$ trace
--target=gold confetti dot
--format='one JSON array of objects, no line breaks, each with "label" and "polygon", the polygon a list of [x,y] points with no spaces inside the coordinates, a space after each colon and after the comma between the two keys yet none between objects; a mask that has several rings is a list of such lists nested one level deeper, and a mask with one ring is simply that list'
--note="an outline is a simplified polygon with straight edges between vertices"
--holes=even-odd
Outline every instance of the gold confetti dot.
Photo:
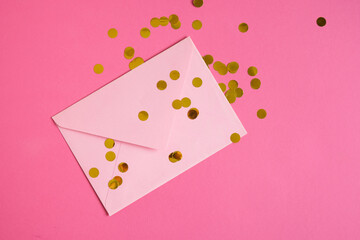
[{"label": "gold confetti dot", "polygon": [[180,75],[180,73],[176,70],[174,70],[170,72],[170,77],[172,80],[176,80],[179,79]]},{"label": "gold confetti dot", "polygon": [[119,186],[119,182],[115,179],[111,179],[108,183],[109,188],[115,190],[113,189],[117,189]]},{"label": "gold confetti dot", "polygon": [[115,160],[116,156],[114,152],[112,151],[108,151],[105,156],[105,157],[108,161],[112,161]]},{"label": "gold confetti dot", "polygon": [[114,147],[115,143],[113,139],[108,139],[110,138],[106,139],[104,143],[106,148],[109,148],[110,149]]},{"label": "gold confetti dot", "polygon": [[163,90],[166,89],[167,85],[166,81],[162,80],[161,80],[157,82],[157,87],[159,90]]},{"label": "gold confetti dot", "polygon": [[182,102],[180,100],[176,99],[172,102],[172,106],[173,108],[178,110],[179,109],[182,107]]},{"label": "gold confetti dot", "polygon": [[191,108],[188,112],[188,118],[192,119],[193,120],[197,118],[199,114],[199,110],[196,108]]},{"label": "gold confetti dot", "polygon": [[121,185],[123,181],[121,177],[119,176],[115,176],[114,179],[115,180],[118,182],[119,186]]},{"label": "gold confetti dot", "polygon": [[140,31],[140,35],[144,38],[148,38],[150,35],[150,30],[149,29],[145,27],[146,28],[142,28]]},{"label": "gold confetti dot", "polygon": [[236,88],[235,90],[235,94],[237,98],[239,98],[243,96],[243,90],[240,88]]},{"label": "gold confetti dot", "polygon": [[228,84],[228,87],[231,89],[236,89],[238,86],[238,82],[235,80],[230,80]]},{"label": "gold confetti dot", "polygon": [[259,89],[261,85],[261,81],[257,78],[253,78],[255,79],[252,79],[250,83],[251,87],[251,88],[255,89]]},{"label": "gold confetti dot", "polygon": [[192,23],[192,25],[193,29],[198,30],[202,28],[202,22],[199,20],[194,20]]},{"label": "gold confetti dot", "polygon": [[160,19],[155,17],[156,18],[152,18],[150,21],[150,24],[151,26],[156,28],[157,27],[160,25]]},{"label": "gold confetti dot", "polygon": [[223,63],[219,61],[216,61],[213,65],[214,70],[215,70],[221,75],[226,75],[227,71],[227,66]]},{"label": "gold confetti dot", "polygon": [[236,100],[236,96],[235,89],[229,89],[225,94],[226,97],[229,103],[234,103]]},{"label": "gold confetti dot", "polygon": [[117,30],[114,28],[112,28],[108,30],[108,36],[111,38],[116,38],[118,34]]},{"label": "gold confetti dot", "polygon": [[260,109],[257,111],[257,115],[259,119],[264,119],[266,117],[267,113],[264,109]]},{"label": "gold confetti dot", "polygon": [[93,69],[95,73],[100,74],[104,71],[104,67],[100,64],[96,64]]},{"label": "gold confetti dot", "polygon": [[317,22],[317,25],[321,27],[325,26],[326,24],[326,19],[323,17],[319,17],[316,22]]},{"label": "gold confetti dot", "polygon": [[237,133],[233,133],[232,135],[231,133],[230,140],[234,143],[236,143],[240,141],[240,135]]},{"label": "gold confetti dot", "polygon": [[118,166],[118,170],[123,173],[127,172],[128,170],[128,164],[124,162],[120,163]]},{"label": "gold confetti dot", "polygon": [[99,170],[96,168],[91,168],[89,171],[89,176],[93,178],[96,178],[99,174]]},{"label": "gold confetti dot", "polygon": [[198,77],[195,77],[192,82],[193,86],[198,88],[199,87],[202,85],[202,79]]},{"label": "gold confetti dot", "polygon": [[226,90],[226,85],[223,83],[219,83],[219,86],[224,93]]},{"label": "gold confetti dot", "polygon": [[134,56],[135,51],[134,48],[130,47],[126,47],[124,50],[124,57],[127,59],[132,59]]},{"label": "gold confetti dot", "polygon": [[243,33],[247,32],[248,30],[248,25],[245,23],[241,23],[238,27],[239,31]]},{"label": "gold confetti dot", "polygon": [[213,63],[213,59],[214,60],[212,55],[206,55],[204,56],[203,57],[203,58],[206,64],[209,65]]},{"label": "gold confetti dot", "polygon": [[144,61],[141,57],[137,57],[135,58],[129,63],[129,67],[131,70],[137,67],[143,63],[144,63]]},{"label": "gold confetti dot", "polygon": [[179,17],[177,15],[173,14],[169,16],[169,21],[173,26],[173,24],[177,24],[179,21]]},{"label": "gold confetti dot", "polygon": [[173,163],[180,161],[182,158],[182,153],[180,151],[176,151],[171,153],[170,153],[169,157],[169,161]]},{"label": "gold confetti dot", "polygon": [[229,64],[228,62],[227,69],[228,71],[233,74],[236,73],[239,67],[239,64],[236,62],[230,62]]},{"label": "gold confetti dot", "polygon": [[193,5],[198,8],[202,6],[203,4],[203,0],[193,0]]},{"label": "gold confetti dot", "polygon": [[248,74],[251,76],[255,76],[256,75],[258,71],[256,67],[252,66],[248,68]]},{"label": "gold confetti dot", "polygon": [[186,107],[189,107],[191,104],[191,100],[189,98],[185,97],[184,98],[183,97],[181,101],[182,107],[188,108]]},{"label": "gold confetti dot", "polygon": [[171,24],[171,27],[176,30],[180,28],[181,27],[181,23],[179,20],[177,23],[173,24]]},{"label": "gold confetti dot", "polygon": [[146,121],[148,119],[149,115],[146,111],[140,111],[138,115],[138,118],[142,121]]},{"label": "gold confetti dot", "polygon": [[164,16],[160,18],[160,25],[163,26],[167,26],[169,22],[169,19],[166,17]]}]

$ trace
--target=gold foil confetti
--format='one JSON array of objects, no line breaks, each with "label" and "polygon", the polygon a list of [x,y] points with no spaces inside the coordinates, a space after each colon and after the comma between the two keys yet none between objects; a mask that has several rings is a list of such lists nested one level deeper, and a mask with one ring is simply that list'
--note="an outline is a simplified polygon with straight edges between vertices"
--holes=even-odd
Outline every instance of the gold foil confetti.
[{"label": "gold foil confetti", "polygon": [[197,88],[201,86],[202,84],[202,79],[198,77],[195,77],[192,81],[192,85]]},{"label": "gold foil confetti", "polygon": [[156,28],[157,27],[160,25],[160,19],[155,17],[156,18],[152,18],[150,21],[150,24],[151,26]]},{"label": "gold foil confetti", "polygon": [[209,65],[213,63],[213,59],[214,60],[212,55],[206,55],[204,56],[203,57],[203,58],[206,64]]},{"label": "gold foil confetti", "polygon": [[182,107],[186,108],[190,106],[191,104],[191,100],[189,98],[185,97],[184,98],[183,97],[181,101]]},{"label": "gold foil confetti", "polygon": [[225,75],[227,72],[227,66],[223,63],[219,61],[216,61],[213,65],[214,70],[215,70],[221,75]]},{"label": "gold foil confetti", "polygon": [[264,119],[266,117],[267,113],[264,109],[260,109],[257,111],[257,115],[259,119]]},{"label": "gold foil confetti", "polygon": [[96,168],[91,168],[89,171],[89,176],[93,178],[96,178],[99,174],[99,170]]},{"label": "gold foil confetti", "polygon": [[169,20],[170,24],[173,24],[171,25],[176,24],[179,22],[179,17],[177,15],[173,14],[169,16]]},{"label": "gold foil confetti", "polygon": [[196,108],[191,108],[188,112],[188,118],[193,120],[197,118],[199,114],[199,110]]},{"label": "gold foil confetti", "polygon": [[162,80],[161,80],[157,82],[157,88],[160,90],[165,90],[167,86],[167,85],[166,81]]},{"label": "gold foil confetti", "polygon": [[112,28],[108,30],[108,36],[111,38],[116,38],[118,34],[117,30],[114,28]]},{"label": "gold foil confetti", "polygon": [[230,103],[234,103],[236,100],[236,96],[235,89],[228,89],[230,90],[226,91],[225,95],[227,99],[229,102]]},{"label": "gold foil confetti", "polygon": [[110,189],[114,189],[113,190],[118,188],[119,186],[119,182],[114,178],[112,179],[108,182],[108,186]]},{"label": "gold foil confetti", "polygon": [[176,80],[179,79],[180,75],[180,73],[176,70],[174,70],[170,72],[170,77],[172,80]]},{"label": "gold foil confetti", "polygon": [[226,85],[224,83],[220,83],[218,84],[222,91],[223,92],[227,91],[226,90]]},{"label": "gold foil confetti", "polygon": [[232,135],[231,133],[230,140],[234,143],[236,143],[240,141],[240,135],[237,133],[233,133]]},{"label": "gold foil confetti", "polygon": [[127,172],[128,170],[128,164],[124,162],[121,162],[118,166],[118,170],[123,173]]},{"label": "gold foil confetti", "polygon": [[124,50],[124,57],[127,59],[132,59],[134,56],[135,51],[134,48],[130,47],[126,47]]},{"label": "gold foil confetti", "polygon": [[114,147],[115,143],[116,142],[112,139],[108,138],[109,139],[106,139],[104,143],[105,147],[110,149]]},{"label": "gold foil confetti", "polygon": [[117,181],[120,187],[120,185],[121,185],[123,181],[121,177],[119,176],[115,176],[113,179]]},{"label": "gold foil confetti", "polygon": [[228,62],[227,69],[228,71],[233,74],[236,73],[239,68],[239,64],[236,62],[230,62],[229,64]]},{"label": "gold foil confetti", "polygon": [[238,27],[239,31],[243,33],[247,32],[248,30],[248,25],[245,23],[241,23]]},{"label": "gold foil confetti", "polygon": [[148,38],[150,35],[150,30],[149,29],[145,27],[146,28],[142,28],[140,31],[140,35],[144,38]]},{"label": "gold foil confetti", "polygon": [[166,17],[164,16],[160,18],[160,25],[163,26],[167,26],[169,22],[169,19]]},{"label": "gold foil confetti", "polygon": [[240,88],[236,88],[235,90],[235,94],[237,98],[239,98],[243,96],[243,90]]},{"label": "gold foil confetti", "polygon": [[202,22],[199,20],[194,20],[192,23],[192,25],[193,29],[198,30],[200,30],[202,27]]},{"label": "gold foil confetti", "polygon": [[252,66],[248,68],[248,74],[251,76],[255,76],[256,75],[258,71],[256,67]]},{"label": "gold foil confetti", "polygon": [[228,87],[231,89],[236,89],[238,86],[238,82],[235,80],[230,80],[228,84]]},{"label": "gold foil confetti", "polygon": [[180,151],[176,151],[171,153],[170,153],[169,157],[169,161],[173,163],[180,161],[182,158],[182,153]]},{"label": "gold foil confetti", "polygon": [[176,30],[180,28],[181,27],[181,23],[179,20],[177,23],[173,24],[171,24],[171,27]]},{"label": "gold foil confetti", "polygon": [[96,74],[100,74],[104,71],[104,67],[100,64],[96,64],[93,69]]},{"label": "gold foil confetti", "polygon": [[142,121],[146,121],[148,119],[149,115],[146,111],[140,111],[138,115],[138,118]]},{"label": "gold foil confetti", "polygon": [[261,81],[257,78],[255,78],[251,80],[250,84],[251,88],[255,89],[259,89],[261,85]]},{"label": "gold foil confetti", "polygon": [[325,26],[326,24],[326,19],[323,17],[319,17],[316,22],[317,22],[317,25],[321,27]]},{"label": "gold foil confetti", "polygon": [[181,108],[182,107],[182,103],[179,99],[175,99],[172,103],[172,107],[177,110]]},{"label": "gold foil confetti", "polygon": [[112,151],[108,151],[105,156],[105,157],[108,161],[112,161],[115,160],[116,156],[114,152]]},{"label": "gold foil confetti", "polygon": [[193,0],[192,2],[194,6],[198,8],[202,6],[203,4],[203,0]]},{"label": "gold foil confetti", "polygon": [[137,67],[143,63],[144,63],[144,61],[141,57],[137,57],[135,58],[129,63],[129,67],[131,70]]}]

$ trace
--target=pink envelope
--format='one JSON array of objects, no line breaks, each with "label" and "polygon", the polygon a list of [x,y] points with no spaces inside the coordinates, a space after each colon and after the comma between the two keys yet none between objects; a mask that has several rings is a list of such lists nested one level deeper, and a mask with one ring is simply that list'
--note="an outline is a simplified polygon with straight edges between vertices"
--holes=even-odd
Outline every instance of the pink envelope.
[{"label": "pink envelope", "polygon": [[[113,214],[175,177],[233,142],[229,138],[234,133],[238,133],[241,137],[247,134],[245,130],[189,36],[188,37],[76,103],[54,116],[54,120],[109,215]],[[191,100],[191,104],[183,100],[183,107],[176,109],[172,106],[175,99],[181,100],[186,97]],[[174,69],[180,73],[180,77],[176,80],[170,79],[170,74]],[[167,85],[165,90],[158,90],[157,85],[160,80],[165,81]],[[199,78],[203,81],[200,87],[193,85],[193,78]],[[147,113],[138,114],[143,111]]]}]

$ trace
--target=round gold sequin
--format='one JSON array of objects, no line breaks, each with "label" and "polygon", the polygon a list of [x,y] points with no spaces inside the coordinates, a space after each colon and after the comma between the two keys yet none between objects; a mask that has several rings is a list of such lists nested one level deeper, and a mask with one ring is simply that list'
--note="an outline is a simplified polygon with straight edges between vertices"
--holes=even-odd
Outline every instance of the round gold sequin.
[{"label": "round gold sequin", "polygon": [[235,94],[237,98],[239,98],[243,96],[243,90],[240,88],[236,88],[235,90]]},{"label": "round gold sequin", "polygon": [[184,98],[183,97],[181,101],[182,107],[188,108],[186,107],[189,107],[191,104],[191,100],[189,98],[185,97]]},{"label": "round gold sequin", "polygon": [[223,63],[219,61],[216,61],[213,65],[214,70],[215,70],[221,75],[225,75],[227,72],[227,66]]},{"label": "round gold sequin", "polygon": [[96,64],[93,69],[95,73],[100,74],[104,71],[104,67],[100,64]]},{"label": "round gold sequin", "polygon": [[121,185],[123,181],[121,177],[119,176],[115,176],[113,179],[117,181],[120,187],[120,185]]},{"label": "round gold sequin", "polygon": [[233,133],[232,135],[231,133],[230,140],[234,143],[236,143],[240,141],[240,135],[237,133]]},{"label": "round gold sequin", "polygon": [[213,63],[213,59],[214,60],[212,55],[206,55],[204,56],[203,57],[203,58],[206,64],[209,65]]},{"label": "round gold sequin", "polygon": [[257,115],[259,119],[264,119],[266,117],[267,113],[264,109],[260,109],[257,111]]},{"label": "round gold sequin", "polygon": [[198,8],[202,6],[203,4],[203,0],[193,0],[193,2],[192,2],[194,6]]},{"label": "round gold sequin", "polygon": [[114,28],[112,28],[108,30],[108,36],[111,38],[116,38],[118,34],[117,30]]},{"label": "round gold sequin", "polygon": [[152,18],[150,21],[150,25],[153,27],[158,27],[160,24],[160,19],[155,17],[156,18]]},{"label": "round gold sequin", "polygon": [[229,103],[234,103],[236,100],[236,94],[234,89],[229,89],[225,94],[226,97]]},{"label": "round gold sequin", "polygon": [[148,119],[149,115],[146,111],[140,111],[138,115],[138,118],[142,121],[146,121]]},{"label": "round gold sequin", "polygon": [[218,84],[222,91],[223,92],[227,91],[226,90],[226,85],[224,83],[220,83]]},{"label": "round gold sequin", "polygon": [[141,57],[137,57],[135,58],[129,63],[129,67],[131,70],[137,67],[143,63],[144,63],[144,61]]},{"label": "round gold sequin", "polygon": [[228,87],[231,89],[236,89],[238,86],[238,82],[235,80],[230,80],[228,84]]},{"label": "round gold sequin", "polygon": [[193,86],[198,88],[199,87],[202,85],[202,79],[198,77],[196,77],[192,80],[192,84]]},{"label": "round gold sequin", "polygon": [[176,151],[171,153],[170,153],[169,157],[169,161],[173,163],[180,161],[182,158],[182,153],[180,151]]},{"label": "round gold sequin", "polygon": [[239,31],[243,33],[247,32],[248,30],[248,25],[245,23],[241,23],[238,27]]},{"label": "round gold sequin", "polygon": [[261,81],[257,78],[253,78],[255,79],[252,79],[250,83],[251,87],[251,88],[255,89],[259,89],[261,85]]},{"label": "round gold sequin", "polygon": [[148,38],[150,35],[150,30],[149,29],[145,27],[146,28],[142,28],[140,31],[140,35],[144,38]]},{"label": "round gold sequin", "polygon": [[164,16],[160,18],[160,25],[163,26],[167,26],[169,22],[169,19],[166,17]]},{"label": "round gold sequin", "polygon": [[163,90],[166,89],[167,85],[166,81],[162,80],[161,80],[157,82],[157,87],[159,90]]},{"label": "round gold sequin", "polygon": [[191,108],[188,112],[188,118],[192,119],[193,120],[197,118],[199,114],[199,110],[196,108]]},{"label": "round gold sequin", "polygon": [[325,26],[326,24],[326,19],[323,17],[319,17],[316,22],[317,22],[317,25],[321,27]]},{"label": "round gold sequin", "polygon": [[248,68],[248,74],[251,76],[255,76],[256,75],[258,71],[256,67],[252,66]]},{"label": "round gold sequin", "polygon": [[91,168],[89,171],[89,176],[93,178],[96,178],[99,174],[99,170],[96,168]]},{"label": "round gold sequin", "polygon": [[109,139],[106,139],[104,143],[105,147],[110,149],[114,147],[115,143],[116,142],[112,139],[108,138]]},{"label": "round gold sequin", "polygon": [[114,189],[113,190],[118,188],[119,187],[119,183],[116,179],[112,179],[108,182],[108,186],[110,189]]},{"label": "round gold sequin", "polygon": [[202,22],[199,20],[194,20],[192,23],[192,25],[193,29],[198,30],[200,30],[202,27]]},{"label": "round gold sequin", "polygon": [[176,80],[179,79],[180,75],[180,73],[176,70],[174,70],[170,72],[170,77],[172,80]]},{"label": "round gold sequin", "polygon": [[173,108],[178,110],[179,109],[182,107],[182,103],[179,99],[175,99],[172,103],[172,106]]},{"label": "round gold sequin", "polygon": [[108,161],[112,161],[115,160],[116,156],[114,152],[112,151],[108,151],[105,156],[105,157]]},{"label": "round gold sequin", "polygon": [[124,50],[124,57],[127,59],[132,59],[134,56],[135,51],[134,48],[130,47],[126,47]]},{"label": "round gold sequin", "polygon": [[173,14],[169,16],[169,21],[172,25],[178,23],[179,21],[179,17],[177,15]]},{"label": "round gold sequin", "polygon": [[118,166],[118,170],[123,173],[127,172],[128,170],[128,164],[124,162],[121,162]]},{"label": "round gold sequin", "polygon": [[177,23],[173,24],[171,24],[171,27],[176,30],[180,28],[181,27],[181,23],[179,20]]},{"label": "round gold sequin", "polygon": [[228,71],[233,74],[236,73],[239,68],[239,64],[236,62],[230,62],[229,64],[228,62],[227,69]]}]

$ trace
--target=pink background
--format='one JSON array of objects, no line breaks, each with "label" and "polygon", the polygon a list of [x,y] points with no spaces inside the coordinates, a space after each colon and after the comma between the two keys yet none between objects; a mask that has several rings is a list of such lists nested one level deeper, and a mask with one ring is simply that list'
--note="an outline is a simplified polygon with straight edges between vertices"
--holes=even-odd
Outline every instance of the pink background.
[{"label": "pink background", "polygon": [[[0,65],[1,127],[0,183],[0,235],[2,239],[272,239],[360,239],[360,171],[359,110],[360,2],[356,0],[236,1],[205,1],[203,8],[194,8],[189,1],[162,0],[152,1],[2,1],[0,7]],[[237,144],[233,144],[111,217],[107,215],[71,152],[50,117],[128,70],[128,61],[123,56],[123,48],[133,46],[137,55],[147,59],[187,36],[191,36],[201,54],[212,54],[216,60],[225,62],[238,61],[240,65],[239,73],[221,76],[214,72],[217,81],[226,83],[231,79],[237,79],[245,94],[232,105],[249,133]],[[139,29],[148,25],[152,17],[168,16],[174,13],[180,17],[183,26],[177,31],[167,27],[151,28],[151,36],[147,39],[140,38]],[[251,65],[257,66],[262,83],[261,90],[251,90],[246,70]],[[197,32],[191,28],[191,22],[199,18],[203,23],[203,28]],[[105,69],[103,74],[95,75],[92,69],[95,63],[102,63]],[[269,115],[263,120],[256,118],[256,110],[264,107]],[[240,22],[249,23],[249,31],[244,34],[236,30]],[[119,36],[111,40],[107,35],[107,29],[117,27]],[[321,16],[327,18],[327,25],[321,28],[316,25],[316,19]]]}]

